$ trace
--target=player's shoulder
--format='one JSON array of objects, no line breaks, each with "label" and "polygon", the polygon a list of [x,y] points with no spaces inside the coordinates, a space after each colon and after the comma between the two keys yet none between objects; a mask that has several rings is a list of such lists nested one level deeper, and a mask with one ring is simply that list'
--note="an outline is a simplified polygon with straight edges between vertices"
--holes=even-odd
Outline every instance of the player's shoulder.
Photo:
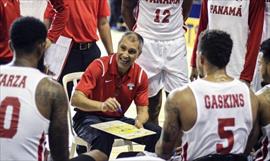
[{"label": "player's shoulder", "polygon": [[171,92],[170,93],[168,97],[169,100],[171,100],[183,103],[185,102],[189,102],[193,96],[193,95],[192,91],[188,85],[185,85],[185,86],[177,88],[178,89],[175,89]]},{"label": "player's shoulder", "polygon": [[39,82],[37,87],[36,94],[39,94],[50,97],[57,97],[57,95],[62,94],[63,94],[64,90],[62,85],[56,81],[48,77],[43,78],[40,82]]}]

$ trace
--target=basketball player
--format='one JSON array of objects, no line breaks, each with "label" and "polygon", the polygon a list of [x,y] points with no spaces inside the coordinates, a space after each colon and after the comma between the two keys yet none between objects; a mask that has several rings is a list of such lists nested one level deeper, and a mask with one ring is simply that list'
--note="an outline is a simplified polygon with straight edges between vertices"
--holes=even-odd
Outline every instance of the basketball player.
[{"label": "basketball player", "polygon": [[[177,87],[180,87],[188,83],[188,71],[186,57],[186,44],[184,36],[185,31],[184,28],[184,23],[188,16],[192,5],[193,0],[173,0],[169,1],[163,0],[149,1],[151,0],[123,0],[122,5],[122,14],[125,21],[130,30],[133,30],[143,36],[145,41],[142,53],[137,62],[147,73],[149,80],[149,121],[158,124],[158,118],[162,102],[162,87],[167,94]],[[134,10],[137,12],[133,15]]]},{"label": "basketball player", "polygon": [[[16,56],[10,64],[0,66],[0,154],[0,161],[4,160],[17,161],[21,160],[28,161],[44,161],[44,149],[45,135],[49,135],[49,144],[53,161],[68,161],[68,133],[67,114],[68,102],[63,87],[58,83],[50,79],[45,75],[36,69],[39,61],[45,51],[47,32],[45,25],[40,21],[31,17],[23,17],[15,21],[11,28],[10,37],[11,41],[10,46]],[[97,151],[82,155],[72,159],[70,161],[94,161]]]},{"label": "basketball player", "polygon": [[185,87],[176,89],[169,95],[165,105],[165,120],[161,137],[156,147],[156,153],[162,158],[167,159],[171,157],[175,144],[179,139],[182,143],[182,157],[183,161],[195,160],[195,159],[208,161],[212,159],[222,161],[225,159],[232,161],[236,161],[247,160],[243,155],[248,139],[250,133],[257,116],[258,103],[256,97],[246,84],[238,80],[233,78],[227,74],[225,69],[230,59],[233,44],[232,40],[228,34],[222,31],[216,30],[209,30],[202,35],[200,40],[198,58],[198,67],[204,72],[205,77],[197,80],[189,84]]},{"label": "basketball player", "polygon": [[[269,142],[270,136],[270,39],[268,39],[262,43],[261,47],[261,51],[262,55],[260,61],[260,66],[261,76],[263,81],[266,85],[259,91],[256,94],[258,98],[259,102],[258,120],[260,128],[258,126],[257,133],[261,127],[261,129],[263,134],[263,138],[261,140],[261,145],[260,149],[256,152],[256,156],[254,160],[255,161],[269,161],[270,159],[270,146]],[[255,140],[256,142],[256,137]]]},{"label": "basketball player", "polygon": [[227,73],[235,78],[238,78],[248,83],[249,84],[252,80],[254,72],[261,39],[262,32],[263,30],[264,12],[265,5],[264,0],[202,0],[201,6],[201,10],[200,21],[196,40],[194,46],[191,63],[192,69],[190,79],[193,80],[197,78],[196,63],[196,56],[198,41],[198,35],[206,29],[217,29],[225,31],[230,34],[234,43],[231,58],[226,68]]}]

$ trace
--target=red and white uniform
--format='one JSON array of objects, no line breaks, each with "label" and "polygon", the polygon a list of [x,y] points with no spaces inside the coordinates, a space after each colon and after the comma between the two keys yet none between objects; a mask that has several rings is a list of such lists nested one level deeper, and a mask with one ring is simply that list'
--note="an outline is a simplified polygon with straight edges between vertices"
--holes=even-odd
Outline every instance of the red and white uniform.
[{"label": "red and white uniform", "polygon": [[35,98],[36,92],[36,88],[41,79],[48,77],[36,69],[24,67],[0,66],[0,72],[1,70],[0,79],[0,105],[0,160],[11,161],[19,160],[36,161],[40,161],[44,160],[43,154],[44,150],[45,134],[47,133],[50,121],[41,115],[37,108]]},{"label": "red and white uniform", "polygon": [[[269,161],[270,159],[270,142],[269,144],[270,140],[270,124],[267,125],[263,127],[262,126],[263,137],[264,137],[261,142],[262,146],[260,148],[256,153],[256,157],[255,157],[254,161]],[[256,91],[256,95],[258,95],[262,93],[266,90],[269,90],[270,86],[270,85],[266,85],[266,86],[257,92]]]},{"label": "red and white uniform", "polygon": [[246,84],[236,79],[230,82],[218,83],[211,82],[199,79],[188,85],[192,91],[196,101],[197,107],[197,117],[196,122],[191,129],[187,131],[183,131],[182,144],[183,151],[182,154],[184,161],[191,160],[210,154],[226,154],[231,153],[236,154],[243,153],[251,130],[253,125],[250,92]]},{"label": "red and white uniform", "polygon": [[145,41],[144,42],[142,53],[138,59],[137,58],[137,63],[145,70],[148,76],[149,80],[149,97],[156,95],[160,89],[164,87],[165,91],[170,92],[174,89],[181,86],[185,85],[188,81],[187,77],[188,73],[187,63],[186,56],[187,53],[186,48],[186,41],[185,43],[183,24],[184,22],[182,12],[182,6],[183,0],[173,0],[169,1],[163,0],[139,0],[136,12],[135,11],[136,23],[134,27],[134,31],[142,35]]},{"label": "red and white uniform", "polygon": [[233,41],[233,45],[232,54],[227,69],[228,74],[236,78],[240,78],[247,81],[252,81],[253,76],[260,44],[263,27],[264,11],[265,4],[263,0],[217,0],[203,0],[202,3],[200,21],[197,38],[195,42],[191,63],[194,68],[196,65],[196,54],[198,42],[198,35],[206,29],[217,29],[225,31],[230,34]]},{"label": "red and white uniform", "polygon": [[262,39],[263,41],[270,38],[270,0],[265,0],[265,13],[264,24],[263,35]]},{"label": "red and white uniform", "polygon": [[[137,19],[135,27],[134,25],[134,30],[139,33],[144,37],[149,39],[158,40],[171,40],[176,39],[184,35],[185,32],[183,28],[183,24],[182,7],[183,0],[173,0],[169,1],[159,0],[139,0],[138,6],[138,9],[136,17]],[[166,3],[161,3],[164,1]]]}]

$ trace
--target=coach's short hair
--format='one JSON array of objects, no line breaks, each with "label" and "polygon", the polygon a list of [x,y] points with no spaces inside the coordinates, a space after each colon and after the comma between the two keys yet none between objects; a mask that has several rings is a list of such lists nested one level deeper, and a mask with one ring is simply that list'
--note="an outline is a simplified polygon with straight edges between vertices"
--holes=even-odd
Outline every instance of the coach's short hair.
[{"label": "coach's short hair", "polygon": [[264,54],[262,55],[264,60],[265,60],[265,62],[269,63],[270,61],[270,39],[268,39],[264,41],[261,45],[260,51]]},{"label": "coach's short hair", "polygon": [[228,63],[230,59],[232,49],[233,45],[233,42],[229,34],[223,31],[217,30],[206,30],[206,31],[201,34],[203,35],[200,35],[199,50],[200,50],[202,55],[205,56],[208,61],[208,62],[217,67],[220,69],[223,68],[225,68]]},{"label": "coach's short hair", "polygon": [[46,27],[43,22],[33,17],[22,17],[15,20],[15,21],[12,25],[10,31],[10,37],[13,49],[16,51],[20,51],[24,53],[30,53],[34,51],[37,43],[42,43],[46,41],[47,34],[47,30]]}]

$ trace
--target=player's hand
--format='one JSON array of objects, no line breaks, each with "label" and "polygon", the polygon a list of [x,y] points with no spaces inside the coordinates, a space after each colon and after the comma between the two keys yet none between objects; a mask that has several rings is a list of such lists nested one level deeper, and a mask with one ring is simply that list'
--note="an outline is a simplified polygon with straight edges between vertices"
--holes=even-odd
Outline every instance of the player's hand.
[{"label": "player's hand", "polygon": [[48,49],[51,45],[52,43],[50,39],[46,38],[46,42],[45,49]]},{"label": "player's hand", "polygon": [[137,118],[135,121],[135,125],[138,129],[143,128],[143,124],[141,122],[141,120],[140,122]]},{"label": "player's hand", "polygon": [[101,106],[101,111],[104,112],[108,112],[106,111],[111,112],[120,111],[118,110],[122,108],[121,107],[120,103],[115,99],[117,98],[110,98],[112,97],[108,98],[105,102],[103,102]]},{"label": "player's hand", "polygon": [[193,67],[192,66],[190,77],[190,81],[193,81],[197,79],[198,75],[198,73],[197,68]]},{"label": "player's hand", "polygon": [[175,151],[175,155],[181,155],[182,151],[182,147],[176,147]]}]

